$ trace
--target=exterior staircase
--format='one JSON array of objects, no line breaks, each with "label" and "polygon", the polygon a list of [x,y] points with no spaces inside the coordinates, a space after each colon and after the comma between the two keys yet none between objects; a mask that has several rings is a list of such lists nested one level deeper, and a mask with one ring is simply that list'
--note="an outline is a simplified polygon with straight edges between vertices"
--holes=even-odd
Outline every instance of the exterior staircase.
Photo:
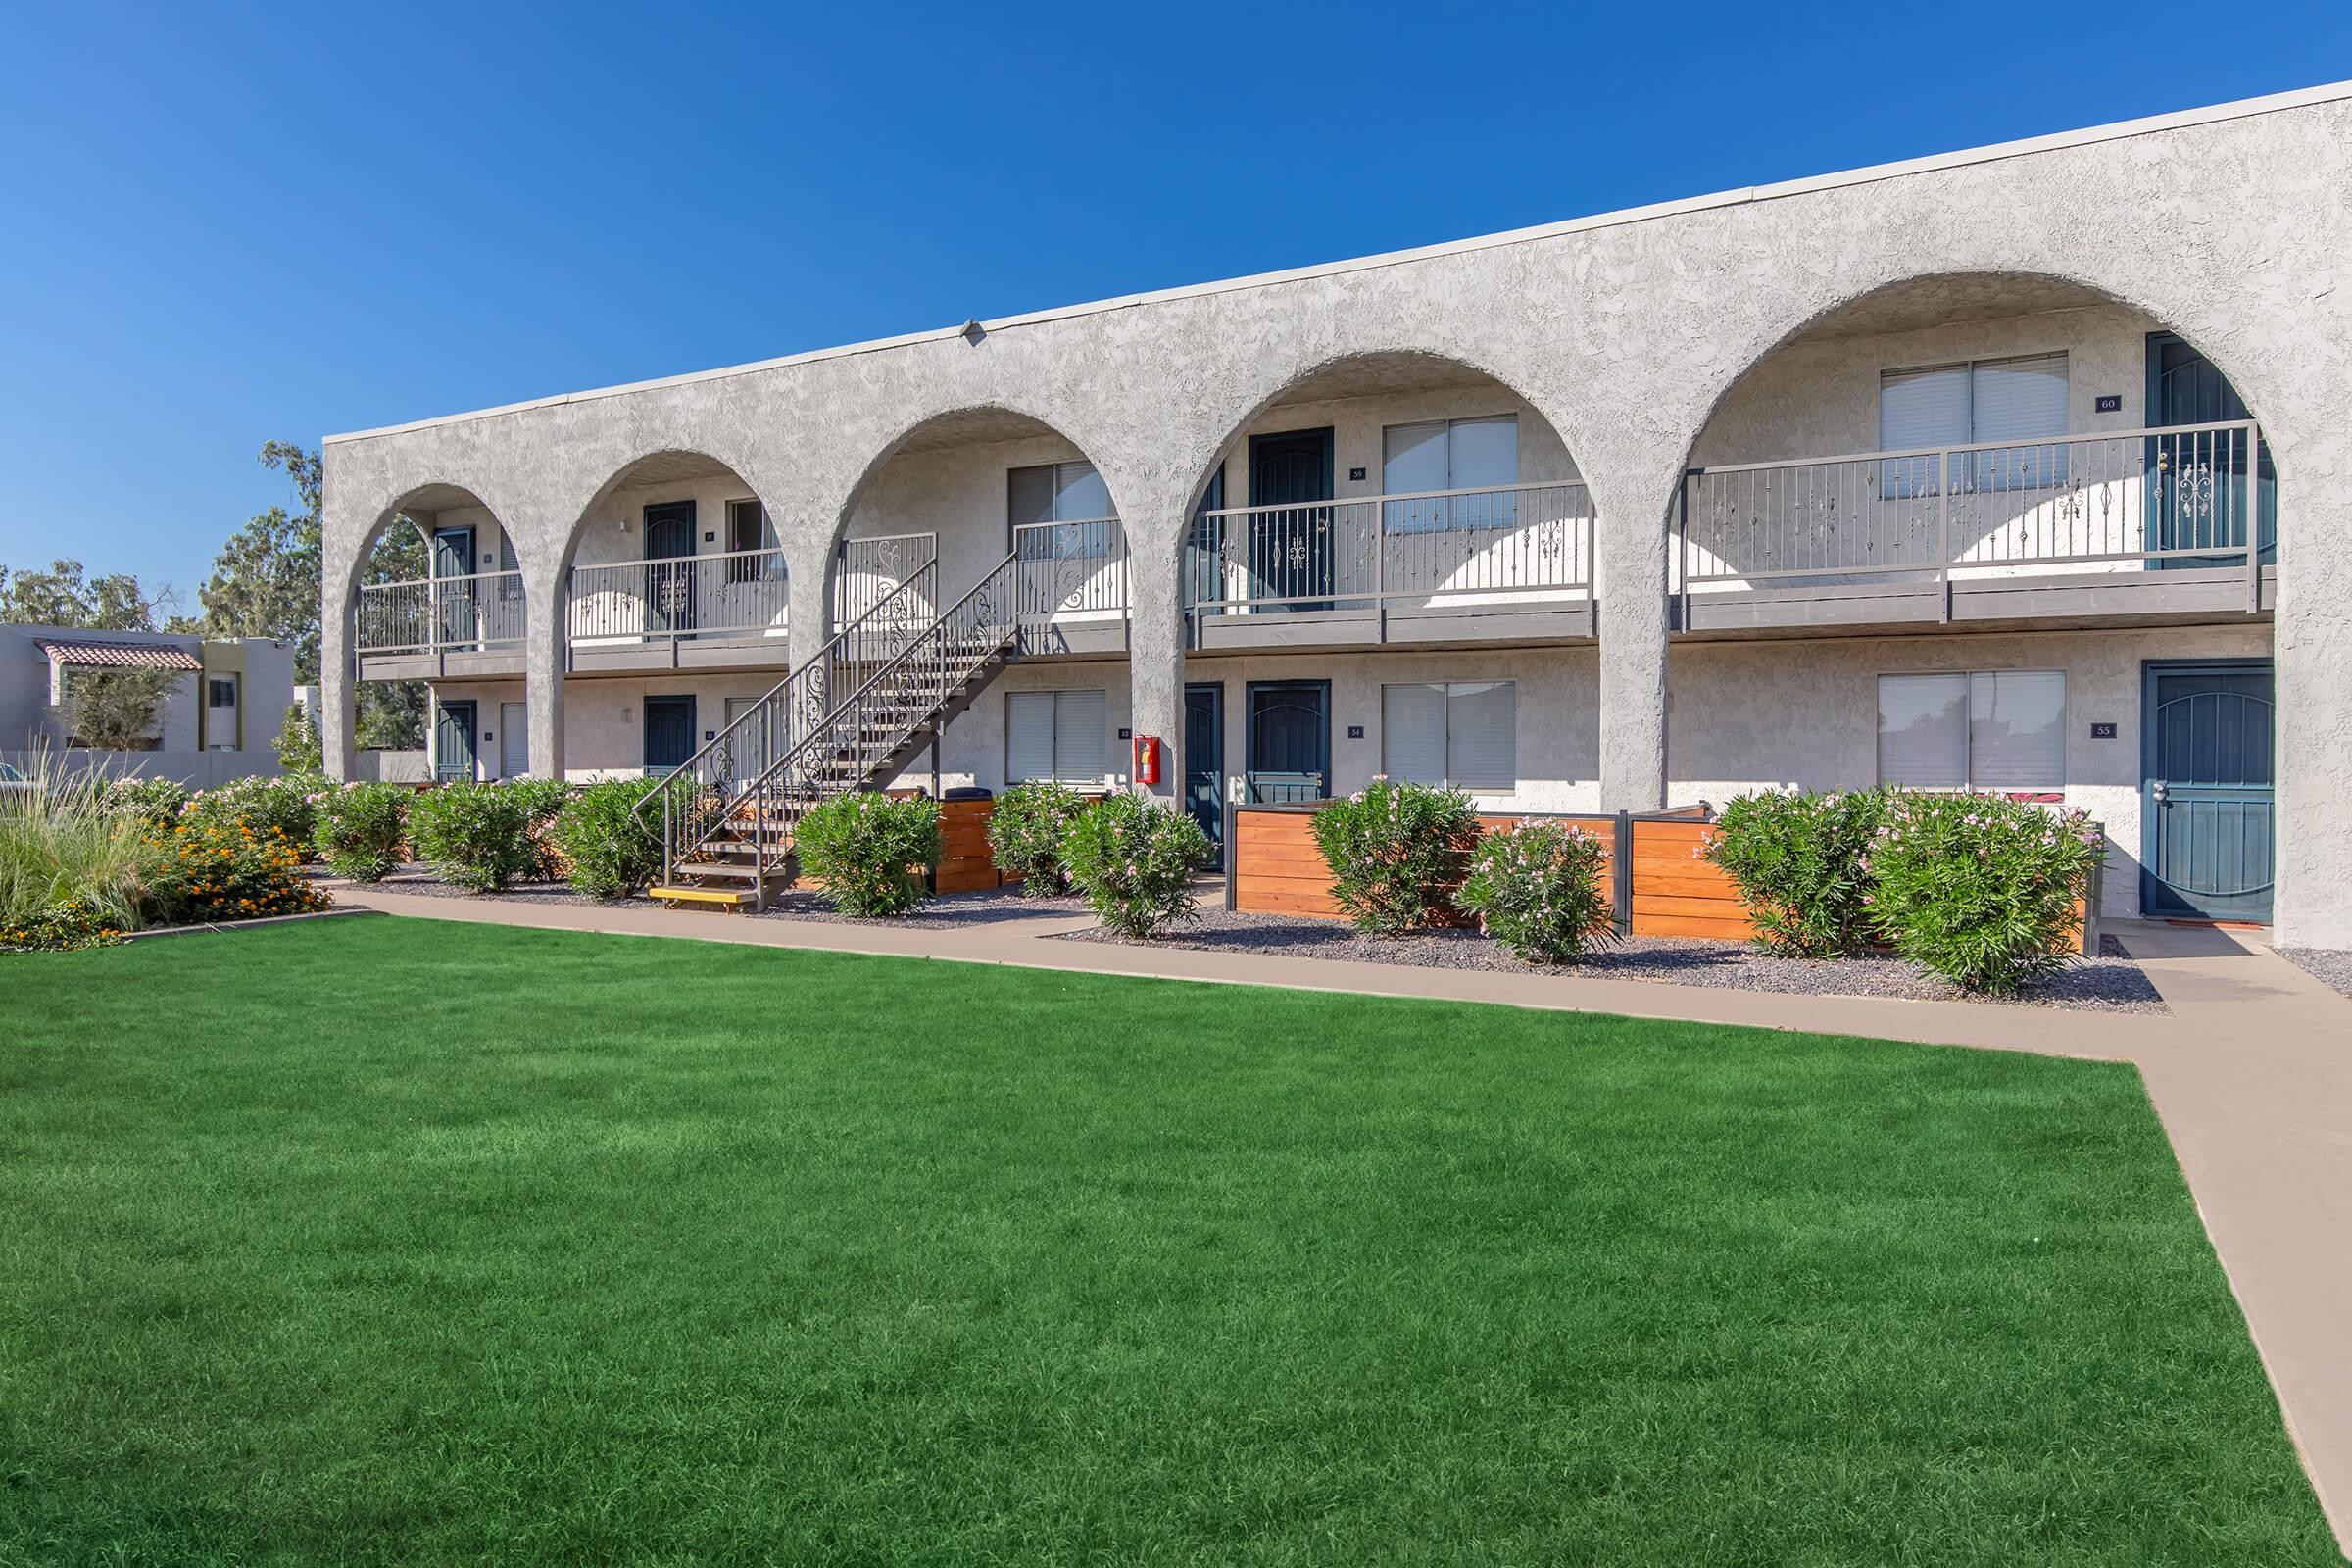
[{"label": "exterior staircase", "polygon": [[662,835],[664,873],[652,894],[666,901],[760,909],[797,874],[791,840],[799,819],[821,799],[887,785],[971,703],[1004,666],[1016,641],[1016,558],[1008,555],[956,603],[936,613],[936,561],[911,575],[639,799],[638,814]]}]

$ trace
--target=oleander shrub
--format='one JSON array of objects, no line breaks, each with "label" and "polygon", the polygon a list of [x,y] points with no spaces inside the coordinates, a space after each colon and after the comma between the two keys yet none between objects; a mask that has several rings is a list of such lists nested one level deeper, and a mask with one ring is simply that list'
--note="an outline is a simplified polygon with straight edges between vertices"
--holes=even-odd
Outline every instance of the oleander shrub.
[{"label": "oleander shrub", "polygon": [[1762,949],[1780,956],[1829,957],[1854,955],[1875,944],[1877,933],[1868,898],[1874,888],[1868,858],[1887,809],[1888,792],[1874,789],[1839,793],[1765,792],[1741,796],[1729,803],[1709,831],[1704,857],[1727,874],[1739,890]]},{"label": "oleander shrub", "polygon": [[166,830],[174,829],[190,798],[190,792],[178,781],[166,778],[120,778],[107,783],[103,790],[103,806],[109,812],[135,821],[144,828]]},{"label": "oleander shrub", "polygon": [[544,882],[563,878],[566,871],[560,847],[552,832],[554,825],[572,796],[572,788],[563,780],[518,777],[502,782],[499,787],[515,794],[523,803],[529,858],[521,879]]},{"label": "oleander shrub", "polygon": [[262,841],[277,836],[296,849],[298,856],[309,853],[316,840],[316,800],[331,787],[321,776],[303,774],[288,774],[275,777],[248,777],[191,795],[181,816],[182,823],[197,821],[245,829]]},{"label": "oleander shrub", "polygon": [[1089,801],[1069,787],[1054,782],[1032,782],[1014,786],[995,802],[986,832],[998,871],[1020,877],[1023,897],[1050,897],[1068,893],[1071,884],[1063,860],[1064,842],[1070,826],[1088,809]]},{"label": "oleander shrub", "polygon": [[1456,916],[1455,896],[1468,873],[1470,859],[1482,830],[1468,794],[1377,777],[1366,790],[1315,811],[1312,832],[1332,878],[1331,898],[1362,931],[1378,936],[1394,936],[1415,928],[1447,923]]},{"label": "oleander shrub", "polygon": [[937,866],[941,846],[938,804],[926,798],[896,800],[882,794],[859,792],[820,801],[794,828],[794,842],[803,873],[821,882],[835,906],[848,914],[873,917],[903,915],[920,907],[930,900],[928,873]]},{"label": "oleander shrub", "polygon": [[567,864],[569,884],[577,891],[598,900],[621,900],[641,894],[662,871],[662,849],[658,828],[650,827],[635,808],[647,789],[643,781],[622,779],[589,785],[572,794],[553,822],[549,835]]},{"label": "oleander shrub", "polygon": [[480,894],[500,892],[531,871],[536,854],[529,835],[533,801],[525,792],[506,785],[457,781],[417,794],[409,806],[410,840],[416,858],[430,862],[445,881]]},{"label": "oleander shrub", "polygon": [[1092,806],[1066,830],[1063,860],[1069,875],[1104,927],[1119,935],[1134,938],[1152,938],[1174,923],[1199,918],[1192,884],[1215,857],[1208,837],[1190,815],[1139,794],[1117,794]]},{"label": "oleander shrub", "polygon": [[1530,820],[1485,837],[1473,853],[1470,873],[1459,894],[1459,905],[1476,915],[1482,929],[1498,940],[1525,962],[1546,964],[1569,963],[1615,940],[1613,899],[1600,883],[1609,858],[1609,837],[1582,825]]},{"label": "oleander shrub", "polygon": [[150,923],[168,925],[219,922],[306,912],[329,906],[328,896],[302,876],[300,850],[278,829],[270,826],[260,833],[227,817],[184,819],[178,830],[160,840],[160,858],[145,887]]},{"label": "oleander shrub", "polygon": [[2056,811],[2037,805],[1983,795],[1943,795],[1904,792],[1891,796],[1866,863],[1875,885],[1867,897],[1879,928],[1899,953],[1966,990],[2005,996],[2045,978],[2071,961],[2069,937],[2078,931],[2076,903],[2084,897],[2104,849],[2102,831],[2082,811]]},{"label": "oleander shrub", "polygon": [[319,792],[315,802],[316,843],[319,857],[336,875],[360,882],[379,882],[401,862],[407,828],[408,805],[415,792],[399,784],[353,782]]}]

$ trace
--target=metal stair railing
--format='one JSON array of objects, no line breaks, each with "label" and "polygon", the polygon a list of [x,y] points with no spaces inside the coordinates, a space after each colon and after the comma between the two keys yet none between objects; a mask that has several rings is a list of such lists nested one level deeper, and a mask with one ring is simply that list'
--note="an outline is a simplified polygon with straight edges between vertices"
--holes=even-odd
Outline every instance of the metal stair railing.
[{"label": "metal stair railing", "polygon": [[[888,663],[923,631],[922,612],[936,601],[936,563],[931,561],[892,590],[653,786],[635,802],[635,814],[652,829],[652,807],[660,802],[664,886],[671,882],[678,868],[739,815],[752,784],[833,710],[832,694],[843,684],[862,685],[858,672]],[[754,817],[755,870],[764,872],[765,836]]]},{"label": "metal stair railing", "polygon": [[[758,866],[764,868],[768,841],[781,838],[816,801],[868,786],[969,684],[975,675],[1012,644],[1017,632],[1017,558],[1009,554],[959,600],[944,612],[764,769],[726,808],[725,818],[751,822]],[[764,883],[755,882],[755,899],[764,902]]]}]

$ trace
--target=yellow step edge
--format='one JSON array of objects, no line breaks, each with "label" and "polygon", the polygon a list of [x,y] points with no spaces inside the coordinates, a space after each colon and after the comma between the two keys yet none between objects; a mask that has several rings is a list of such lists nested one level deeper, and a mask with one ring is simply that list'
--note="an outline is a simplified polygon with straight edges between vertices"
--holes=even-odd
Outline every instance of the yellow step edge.
[{"label": "yellow step edge", "polygon": [[749,904],[755,901],[751,892],[699,886],[677,885],[654,886],[648,890],[650,897],[672,901],[689,901],[732,905]]}]

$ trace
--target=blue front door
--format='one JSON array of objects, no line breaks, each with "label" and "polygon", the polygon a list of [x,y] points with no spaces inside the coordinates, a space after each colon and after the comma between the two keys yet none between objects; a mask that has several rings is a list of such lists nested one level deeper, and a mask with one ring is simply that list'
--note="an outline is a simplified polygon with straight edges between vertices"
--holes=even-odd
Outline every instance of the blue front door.
[{"label": "blue front door", "polygon": [[691,759],[698,749],[695,739],[695,698],[688,696],[649,696],[644,699],[644,764],[649,774],[676,768]]},{"label": "blue front door", "polygon": [[1319,801],[1329,797],[1331,742],[1329,721],[1330,688],[1329,681],[1252,682],[1248,686],[1247,797],[1250,804],[1274,805]]},{"label": "blue front door", "polygon": [[[2243,549],[2250,519],[2263,563],[2275,563],[2277,540],[2277,478],[2267,445],[2257,441],[2250,455],[2243,432],[2204,429],[2147,439],[2148,546],[2165,550]],[[2241,396],[2201,352],[2169,331],[2158,331],[2148,339],[2148,423],[2154,427],[2210,426],[2252,417]],[[2161,569],[2244,565],[2244,555],[2176,556],[2153,563]]]},{"label": "blue front door", "polygon": [[2144,670],[2141,896],[2143,914],[2267,922],[2271,914],[2275,858],[2274,776],[2274,675],[2270,661],[2149,662]]},{"label": "blue front door", "polygon": [[1217,848],[1221,867],[1223,847],[1222,684],[1188,684],[1183,751],[1186,808]]},{"label": "blue front door", "polygon": [[1256,583],[1254,595],[1295,611],[1330,610],[1335,573],[1334,511],[1327,503],[1334,497],[1334,429],[1324,428],[1251,436],[1250,446],[1250,507],[1270,509],[1250,513],[1250,569]]}]

